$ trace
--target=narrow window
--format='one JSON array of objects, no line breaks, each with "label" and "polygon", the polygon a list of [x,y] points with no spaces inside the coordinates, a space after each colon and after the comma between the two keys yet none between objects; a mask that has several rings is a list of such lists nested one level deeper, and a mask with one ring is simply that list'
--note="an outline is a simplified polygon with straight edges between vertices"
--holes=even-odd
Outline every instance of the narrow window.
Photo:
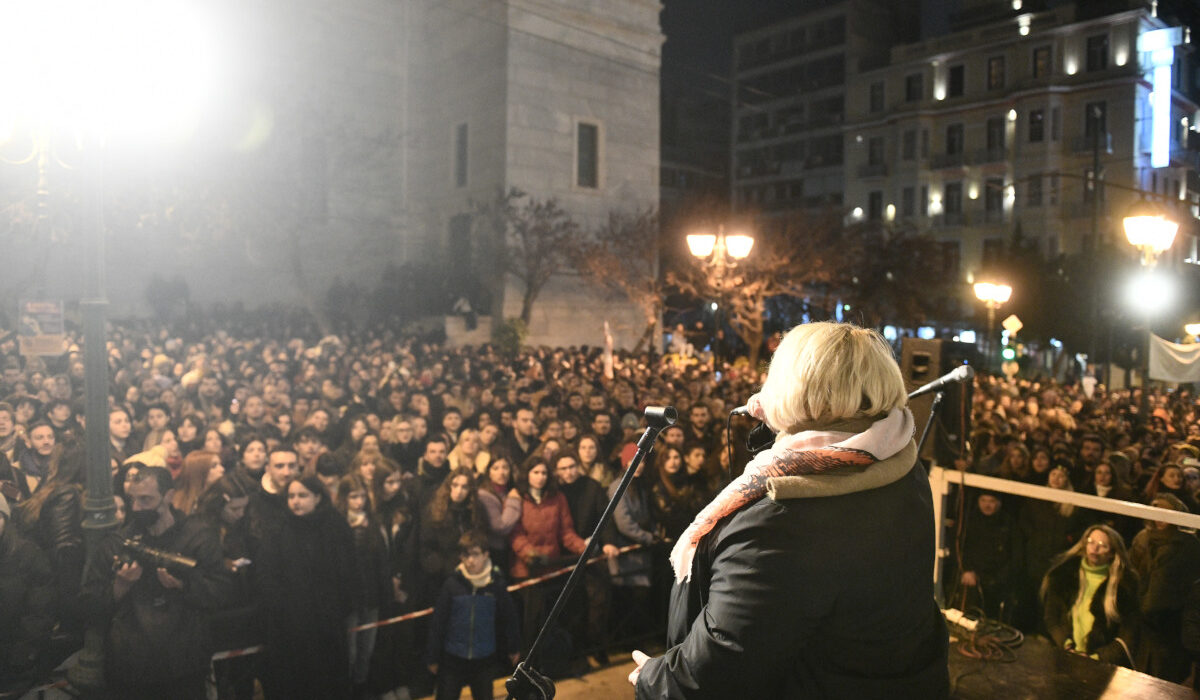
[{"label": "narrow window", "polygon": [[597,125],[588,123],[579,123],[577,139],[577,186],[584,188],[598,188],[599,131]]}]

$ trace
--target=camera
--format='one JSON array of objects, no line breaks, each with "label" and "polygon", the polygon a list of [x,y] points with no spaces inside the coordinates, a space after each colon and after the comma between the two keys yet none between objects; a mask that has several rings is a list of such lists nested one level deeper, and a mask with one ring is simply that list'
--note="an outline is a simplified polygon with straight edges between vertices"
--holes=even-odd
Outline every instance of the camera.
[{"label": "camera", "polygon": [[114,571],[126,564],[138,563],[144,567],[152,569],[162,568],[174,576],[185,574],[196,568],[197,563],[195,559],[176,553],[166,551],[147,546],[136,538],[122,540],[121,549],[114,564]]}]

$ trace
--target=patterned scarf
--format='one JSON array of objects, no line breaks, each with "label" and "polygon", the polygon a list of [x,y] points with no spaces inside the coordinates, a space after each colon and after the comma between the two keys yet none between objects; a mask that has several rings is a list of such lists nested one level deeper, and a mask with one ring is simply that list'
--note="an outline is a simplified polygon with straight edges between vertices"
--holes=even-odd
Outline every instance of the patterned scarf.
[{"label": "patterned scarf", "polygon": [[[670,557],[677,581],[682,582],[690,577],[692,562],[700,540],[723,518],[766,495],[769,479],[776,477],[820,474],[851,467],[864,468],[893,456],[905,448],[913,436],[913,416],[907,408],[897,408],[862,433],[815,430],[779,435],[771,449],[758,454],[746,467],[743,474],[726,486],[697,516],[676,542]],[[763,420],[762,410],[756,393],[749,402],[751,415]]]}]

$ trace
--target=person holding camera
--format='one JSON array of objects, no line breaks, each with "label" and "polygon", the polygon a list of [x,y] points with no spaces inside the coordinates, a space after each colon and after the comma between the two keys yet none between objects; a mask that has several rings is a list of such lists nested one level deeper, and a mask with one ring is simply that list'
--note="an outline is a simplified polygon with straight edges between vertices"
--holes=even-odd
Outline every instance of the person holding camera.
[{"label": "person holding camera", "polygon": [[222,566],[222,550],[218,533],[200,519],[185,519],[172,505],[173,481],[167,468],[143,467],[125,491],[130,505],[127,524],[117,533],[111,534],[86,570],[83,585],[84,609],[95,615],[92,622],[107,628],[105,643],[105,679],[112,696],[127,699],[149,698],[205,699],[205,680],[213,652],[208,629],[208,613],[224,604],[232,589],[232,582]]}]

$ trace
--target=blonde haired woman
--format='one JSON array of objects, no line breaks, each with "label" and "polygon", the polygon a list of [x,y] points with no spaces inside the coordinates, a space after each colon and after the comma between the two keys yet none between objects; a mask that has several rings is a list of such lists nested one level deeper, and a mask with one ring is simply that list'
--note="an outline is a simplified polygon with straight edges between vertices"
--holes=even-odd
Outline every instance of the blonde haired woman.
[{"label": "blonde haired woman", "polygon": [[750,412],[778,434],[773,447],[755,456],[742,473],[708,504],[678,538],[670,557],[678,585],[673,587],[668,652],[655,660],[635,652],[639,666],[630,676],[638,697],[835,697],[944,698],[948,696],[947,631],[934,597],[929,565],[934,561],[934,527],[931,489],[917,454],[902,376],[889,346],[878,333],[849,324],[815,323],[793,328],[780,343],[761,392],[750,398]]},{"label": "blonde haired woman", "polygon": [[1132,655],[1137,646],[1139,608],[1137,578],[1130,566],[1124,541],[1116,531],[1106,525],[1096,524],[1087,528],[1079,542],[1058,557],[1044,578],[1041,587],[1044,623],[1054,642],[1061,648],[1114,664],[1132,667]]},{"label": "blonde haired woman", "polygon": [[479,431],[472,429],[465,429],[460,432],[457,443],[447,457],[451,470],[461,467],[471,468],[478,475],[484,475],[491,460],[490,453],[483,449]]}]

